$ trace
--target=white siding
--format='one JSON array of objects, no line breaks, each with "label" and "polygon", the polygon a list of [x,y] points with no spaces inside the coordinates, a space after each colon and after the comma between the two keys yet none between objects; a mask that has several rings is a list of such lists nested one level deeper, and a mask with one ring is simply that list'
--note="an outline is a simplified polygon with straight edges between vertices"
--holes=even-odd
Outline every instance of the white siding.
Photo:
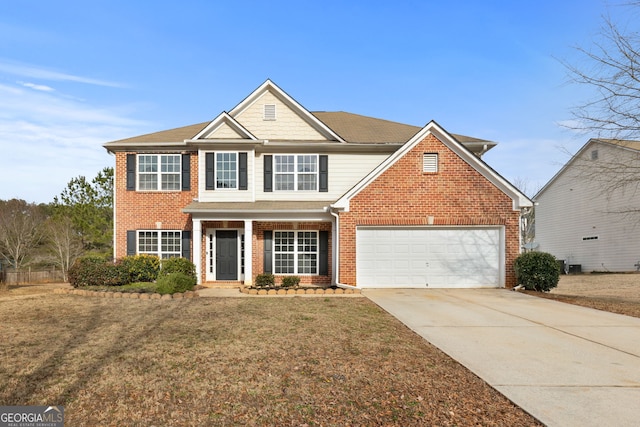
[{"label": "white siding", "polygon": [[336,200],[363,178],[367,174],[385,159],[388,157],[388,154],[328,154],[328,181],[329,185],[328,192],[310,191],[275,191],[266,193],[263,191],[264,177],[264,155],[259,155],[255,160],[255,165],[256,171],[255,176],[256,200]]},{"label": "white siding", "polygon": [[205,136],[205,138],[226,139],[238,139],[245,138],[244,136],[240,135],[226,123],[222,123],[218,128],[214,129],[214,131],[209,134]]},{"label": "white siding", "polygon": [[[234,118],[259,139],[282,140],[313,140],[324,141],[327,139],[312,127],[270,92],[266,92],[260,98]],[[276,120],[263,120],[264,104],[276,104]]]},{"label": "white siding", "polygon": [[[635,271],[634,264],[640,260],[640,218],[619,213],[631,204],[638,205],[640,194],[619,190],[602,194],[602,184],[579,174],[580,168],[570,166],[537,198],[536,215],[536,240],[539,244],[538,250],[548,252],[570,264],[580,264],[583,271]],[[621,154],[622,150],[603,145],[598,145],[598,159],[593,162],[610,161],[612,157]],[[591,149],[586,149],[583,159],[591,159]],[[597,236],[597,239],[584,239]],[[597,175],[603,178],[602,174]]]}]

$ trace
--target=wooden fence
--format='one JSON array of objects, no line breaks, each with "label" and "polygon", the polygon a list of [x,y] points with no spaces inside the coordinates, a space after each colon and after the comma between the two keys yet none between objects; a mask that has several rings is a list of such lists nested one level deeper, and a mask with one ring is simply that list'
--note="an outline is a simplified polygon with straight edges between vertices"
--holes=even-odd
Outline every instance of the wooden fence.
[{"label": "wooden fence", "polygon": [[0,270],[0,281],[10,285],[27,284],[64,282],[62,270],[56,268],[33,270],[30,267],[19,271],[12,269],[6,269]]}]

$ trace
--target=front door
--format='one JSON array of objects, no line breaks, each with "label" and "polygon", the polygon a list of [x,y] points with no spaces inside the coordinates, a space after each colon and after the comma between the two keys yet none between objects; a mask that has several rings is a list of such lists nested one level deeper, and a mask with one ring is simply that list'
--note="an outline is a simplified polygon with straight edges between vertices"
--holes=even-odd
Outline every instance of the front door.
[{"label": "front door", "polygon": [[216,280],[238,280],[238,247],[237,230],[216,230],[215,258],[216,272]]}]

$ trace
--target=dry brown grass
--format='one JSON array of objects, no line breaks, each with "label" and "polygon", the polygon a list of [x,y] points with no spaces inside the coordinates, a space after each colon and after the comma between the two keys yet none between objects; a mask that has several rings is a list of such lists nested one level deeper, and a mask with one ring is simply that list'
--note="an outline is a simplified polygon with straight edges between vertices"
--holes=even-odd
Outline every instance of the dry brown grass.
[{"label": "dry brown grass", "polygon": [[537,421],[450,358],[443,354],[365,298],[205,298],[177,301],[150,301],[94,298],[49,294],[0,298],[0,403],[7,405],[64,405],[66,426],[150,425],[160,426],[225,425],[331,426],[366,425],[491,425],[522,426],[539,425]]},{"label": "dry brown grass", "polygon": [[568,303],[635,317],[640,317],[640,274],[634,273],[626,274],[593,274],[561,275],[558,287],[553,289],[550,293],[526,292],[530,294]]}]

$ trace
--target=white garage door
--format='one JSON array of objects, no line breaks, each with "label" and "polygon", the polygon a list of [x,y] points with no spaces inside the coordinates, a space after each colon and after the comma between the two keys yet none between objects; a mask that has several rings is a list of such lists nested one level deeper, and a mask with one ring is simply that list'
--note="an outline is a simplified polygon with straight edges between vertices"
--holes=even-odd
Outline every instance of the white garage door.
[{"label": "white garage door", "polygon": [[356,233],[357,253],[356,259],[357,283],[359,287],[371,287],[422,288],[426,287],[443,288],[494,287],[502,286],[501,273],[502,241],[500,229],[494,228],[395,228],[358,228]]}]

